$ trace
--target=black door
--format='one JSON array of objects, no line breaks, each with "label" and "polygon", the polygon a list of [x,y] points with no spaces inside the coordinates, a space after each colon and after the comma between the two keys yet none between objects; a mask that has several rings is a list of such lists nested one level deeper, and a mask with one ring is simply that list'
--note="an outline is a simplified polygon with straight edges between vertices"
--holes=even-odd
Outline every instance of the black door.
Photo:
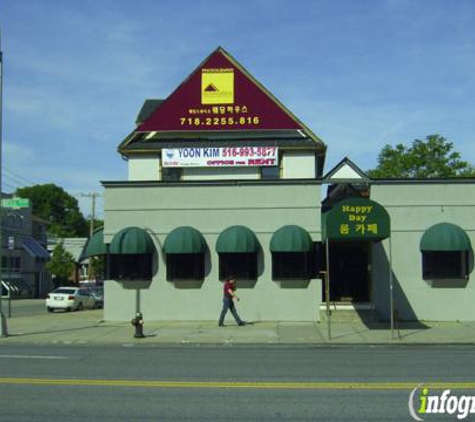
[{"label": "black door", "polygon": [[[368,259],[369,261],[370,245],[368,242],[330,242],[329,247],[330,273],[330,301],[355,302],[366,302],[370,301],[369,270]],[[325,300],[325,294],[323,296]]]}]

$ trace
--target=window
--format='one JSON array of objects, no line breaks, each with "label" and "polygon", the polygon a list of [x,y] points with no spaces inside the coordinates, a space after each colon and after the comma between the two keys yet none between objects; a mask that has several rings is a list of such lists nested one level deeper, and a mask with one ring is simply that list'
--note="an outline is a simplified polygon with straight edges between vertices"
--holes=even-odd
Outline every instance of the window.
[{"label": "window", "polygon": [[323,256],[322,242],[313,242],[313,250],[310,252],[272,252],[272,280],[306,280],[320,277],[320,272],[322,268]]},{"label": "window", "polygon": [[181,178],[182,173],[182,169],[178,168],[162,167],[162,180],[165,181],[179,181]]},{"label": "window", "polygon": [[468,258],[468,251],[424,251],[422,253],[423,275],[423,279],[464,279],[468,278],[469,271]]},{"label": "window", "polygon": [[204,280],[204,253],[190,254],[166,254],[167,272],[167,280],[171,281],[178,280]]},{"label": "window", "polygon": [[219,276],[220,280],[224,280],[231,275],[235,275],[237,279],[253,280],[257,280],[257,253],[219,253]]},{"label": "window", "polygon": [[114,254],[110,256],[110,275],[111,279],[120,280],[152,280],[152,254]]},{"label": "window", "polygon": [[307,252],[274,252],[272,255],[272,280],[309,279],[310,279],[310,268],[311,254]]},{"label": "window", "polygon": [[269,166],[267,167],[261,167],[261,179],[279,179],[280,177],[280,170],[279,166]]},{"label": "window", "polygon": [[21,268],[21,258],[19,257],[6,256],[2,256],[1,266],[4,271],[15,272],[20,272]]},{"label": "window", "polygon": [[74,295],[76,293],[77,289],[71,289],[59,288],[55,290],[51,293],[63,294]]}]

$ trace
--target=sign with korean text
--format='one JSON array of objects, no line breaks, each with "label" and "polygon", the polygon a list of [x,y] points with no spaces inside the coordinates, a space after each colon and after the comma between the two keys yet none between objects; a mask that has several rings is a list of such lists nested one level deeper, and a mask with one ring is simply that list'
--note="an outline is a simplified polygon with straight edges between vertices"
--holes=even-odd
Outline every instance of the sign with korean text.
[{"label": "sign with korean text", "polygon": [[15,197],[17,198],[8,198],[2,199],[2,207],[5,208],[27,208],[31,205],[28,198],[21,198]]},{"label": "sign with korean text", "polygon": [[162,161],[163,167],[239,167],[262,166],[278,166],[278,148],[270,146],[260,146],[258,147],[242,147],[208,148],[189,148],[167,149],[162,149]]},{"label": "sign with korean text", "polygon": [[323,237],[332,240],[364,240],[375,241],[387,238],[390,234],[390,219],[386,210],[378,203],[365,198],[352,198],[342,201],[333,206],[331,210],[324,214],[322,219],[323,229]]},{"label": "sign with korean text", "polygon": [[137,129],[138,132],[205,131],[266,130],[295,130],[303,128],[288,111],[262,87],[239,65],[222,49],[218,49],[181,84]]}]

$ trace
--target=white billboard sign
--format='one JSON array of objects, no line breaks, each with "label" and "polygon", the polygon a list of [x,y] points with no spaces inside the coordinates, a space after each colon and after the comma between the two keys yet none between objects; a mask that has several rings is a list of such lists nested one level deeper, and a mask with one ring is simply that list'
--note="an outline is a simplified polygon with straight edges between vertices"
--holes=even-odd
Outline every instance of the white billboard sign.
[{"label": "white billboard sign", "polygon": [[267,166],[278,166],[278,147],[265,146],[267,147],[237,147],[215,148],[188,148],[166,149],[162,149],[162,163],[163,167],[218,167]]}]

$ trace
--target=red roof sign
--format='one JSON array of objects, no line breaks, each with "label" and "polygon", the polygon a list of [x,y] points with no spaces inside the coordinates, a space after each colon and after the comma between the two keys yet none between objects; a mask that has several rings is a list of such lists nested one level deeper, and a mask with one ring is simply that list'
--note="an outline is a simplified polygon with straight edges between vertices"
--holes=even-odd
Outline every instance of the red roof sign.
[{"label": "red roof sign", "polygon": [[137,132],[198,131],[273,130],[295,130],[304,128],[293,115],[256,81],[236,62],[224,51],[220,48],[214,52],[138,127]]}]

